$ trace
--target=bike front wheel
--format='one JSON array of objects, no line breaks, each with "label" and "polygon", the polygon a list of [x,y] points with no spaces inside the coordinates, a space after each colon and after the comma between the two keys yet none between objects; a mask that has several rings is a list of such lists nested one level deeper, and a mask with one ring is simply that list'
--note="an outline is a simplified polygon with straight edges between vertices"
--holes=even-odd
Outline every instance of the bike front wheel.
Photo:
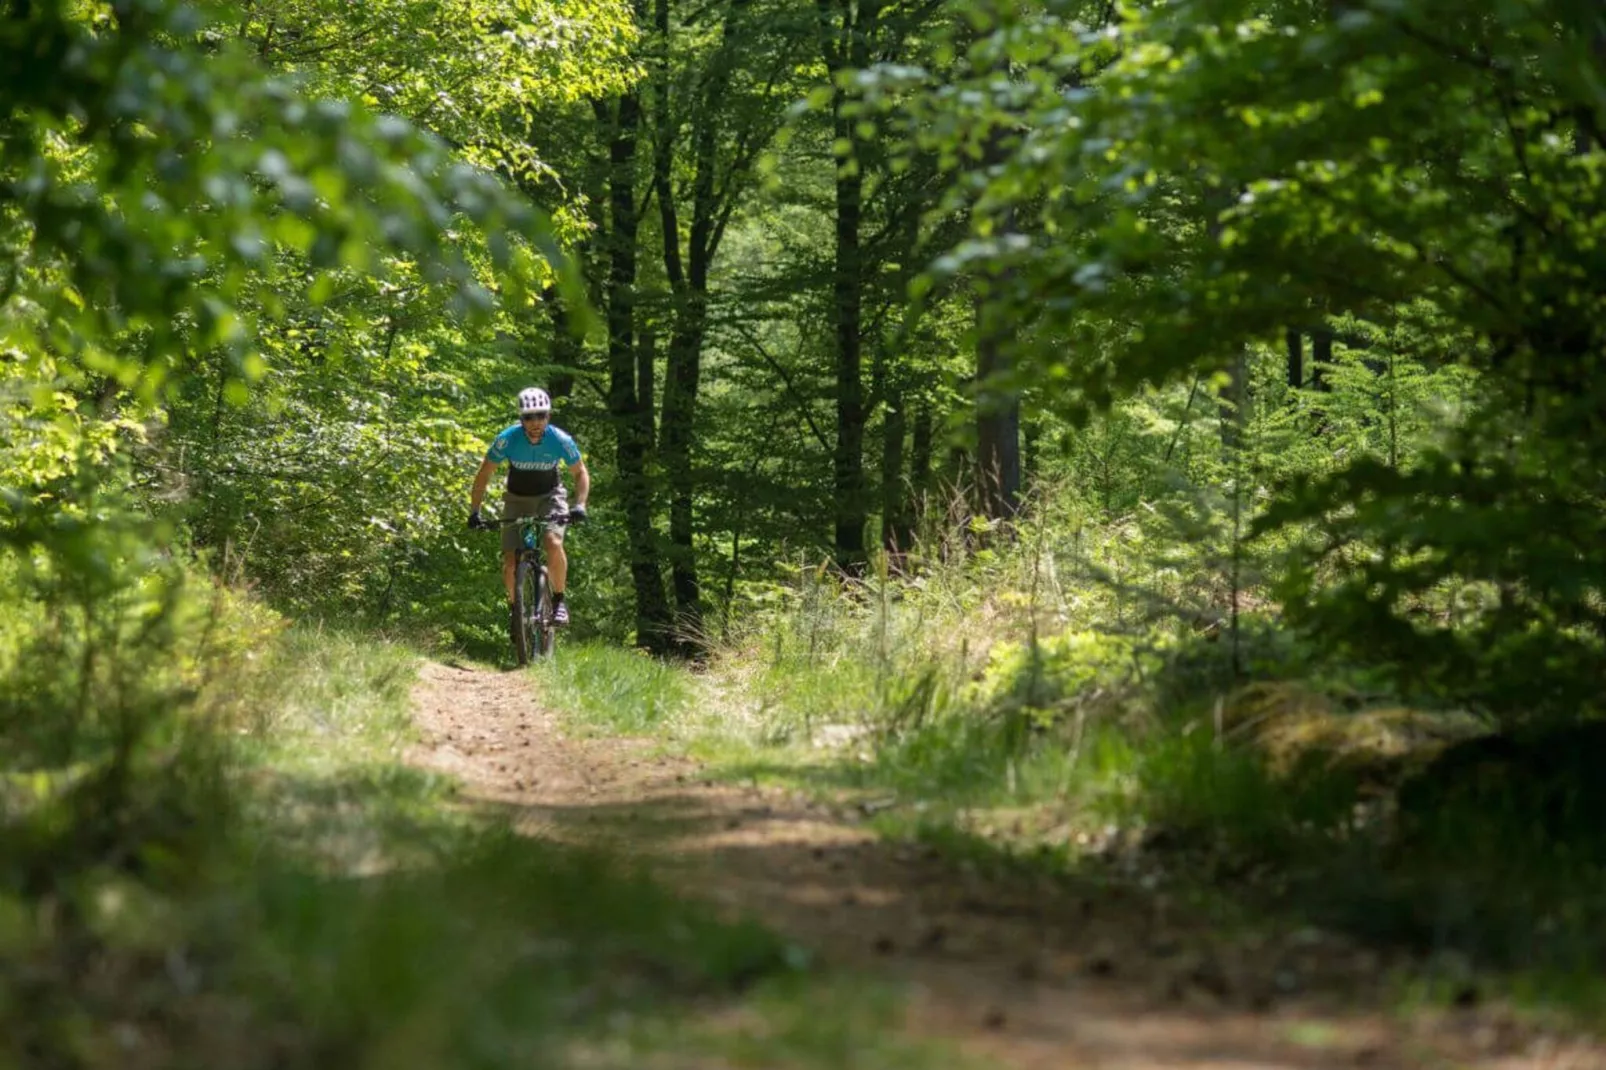
[{"label": "bike front wheel", "polygon": [[541,651],[538,637],[543,610],[542,599],[545,582],[544,571],[529,559],[522,559],[517,563],[510,623],[511,640],[517,666],[525,666]]},{"label": "bike front wheel", "polygon": [[537,586],[538,592],[538,611],[534,621],[533,636],[537,642],[536,651],[542,659],[548,659],[554,656],[557,630],[554,621],[554,607],[546,569],[540,568]]}]

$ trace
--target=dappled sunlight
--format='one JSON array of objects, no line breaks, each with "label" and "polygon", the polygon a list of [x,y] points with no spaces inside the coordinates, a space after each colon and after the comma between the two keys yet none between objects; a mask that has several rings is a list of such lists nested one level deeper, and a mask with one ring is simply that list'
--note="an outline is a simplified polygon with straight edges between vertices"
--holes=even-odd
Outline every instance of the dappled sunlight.
[{"label": "dappled sunlight", "polygon": [[[422,738],[412,760],[447,764],[463,777],[467,804],[527,834],[560,843],[604,846],[729,917],[759,919],[833,965],[895,979],[907,1002],[907,1027],[1013,1067],[1059,1067],[1069,1058],[1102,1067],[1319,1067],[1345,1062],[1389,1064],[1403,1044],[1478,1067],[1532,1066],[1534,1033],[1496,1014],[1393,1016],[1384,998],[1396,982],[1384,955],[1336,935],[1307,929],[1272,934],[1258,927],[1219,928],[1199,905],[1094,871],[1081,875],[986,865],[985,860],[879,835],[877,808],[859,797],[708,773],[689,760],[662,753],[652,739],[565,734],[519,676],[427,666],[416,703]],[[1600,1051],[1568,1048],[1586,1067]]]}]

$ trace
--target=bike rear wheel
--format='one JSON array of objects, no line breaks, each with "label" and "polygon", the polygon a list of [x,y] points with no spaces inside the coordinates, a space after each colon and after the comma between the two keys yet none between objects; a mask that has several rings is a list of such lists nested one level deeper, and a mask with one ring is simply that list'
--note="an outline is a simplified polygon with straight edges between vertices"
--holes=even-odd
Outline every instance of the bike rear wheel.
[{"label": "bike rear wheel", "polygon": [[521,555],[516,567],[513,602],[510,623],[511,640],[517,666],[525,666],[541,651],[538,637],[541,617],[544,616],[541,599],[545,584],[544,572],[529,558]]}]

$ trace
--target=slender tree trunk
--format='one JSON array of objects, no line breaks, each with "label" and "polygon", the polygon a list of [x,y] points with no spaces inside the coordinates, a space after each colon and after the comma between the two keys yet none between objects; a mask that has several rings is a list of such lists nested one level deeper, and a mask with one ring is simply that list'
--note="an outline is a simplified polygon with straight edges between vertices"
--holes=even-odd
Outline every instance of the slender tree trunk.
[{"label": "slender tree trunk", "polygon": [[561,295],[554,286],[543,291],[543,305],[548,313],[551,336],[551,363],[557,367],[549,377],[546,387],[554,401],[567,398],[572,394],[574,383],[574,369],[579,367],[583,349],[582,341],[572,331],[570,313]]},{"label": "slender tree trunk", "polygon": [[883,429],[881,470],[882,488],[882,543],[885,550],[900,557],[909,550],[911,532],[907,517],[908,489],[903,470],[907,424],[902,395],[892,393],[887,397]]},{"label": "slender tree trunk", "polygon": [[1241,431],[1247,420],[1247,406],[1249,401],[1247,387],[1247,358],[1245,352],[1240,348],[1229,365],[1229,380],[1223,385],[1220,397],[1220,432],[1222,447],[1236,451],[1242,443]]},{"label": "slender tree trunk", "polygon": [[1323,325],[1316,328],[1312,334],[1312,353],[1311,386],[1316,390],[1325,392],[1331,390],[1331,384],[1327,381],[1326,374],[1332,360],[1334,333],[1330,327]]},{"label": "slender tree trunk", "polygon": [[933,451],[933,422],[930,410],[922,405],[915,414],[911,439],[906,515],[909,519],[912,530],[920,523],[925,505],[925,497],[930,488]]},{"label": "slender tree trunk", "polygon": [[[722,39],[700,88],[692,136],[692,214],[684,261],[681,256],[679,215],[671,171],[676,124],[671,108],[667,71],[662,72],[654,173],[664,238],[664,267],[677,303],[668,353],[661,425],[662,454],[670,490],[670,528],[672,585],[683,634],[694,644],[702,623],[701,587],[695,548],[695,452],[702,355],[707,333],[709,275],[722,233],[722,211],[726,206],[716,185],[722,127],[721,105],[730,81],[732,60],[727,50],[730,21],[743,6],[734,1],[727,10]],[[666,0],[657,0],[654,24],[666,42],[669,29]]]},{"label": "slender tree trunk", "polygon": [[645,439],[649,450],[656,448],[657,431],[654,422],[656,396],[657,326],[648,317],[640,326],[636,354],[636,386],[638,401],[645,414]]},{"label": "slender tree trunk", "polygon": [[599,118],[611,124],[609,191],[610,224],[607,300],[609,383],[608,404],[616,435],[616,457],[635,589],[637,644],[658,652],[666,649],[668,610],[652,525],[652,492],[647,473],[652,412],[643,406],[637,390],[634,308],[638,242],[638,221],[635,202],[635,168],[640,116],[639,98],[633,92],[621,95],[611,109],[605,103],[598,106]]},{"label": "slender tree trunk", "polygon": [[[981,283],[974,303],[977,328],[976,374],[977,486],[981,513],[992,521],[1012,520],[1019,510],[1021,483],[1020,423],[1020,392],[1012,383],[1013,369],[1006,345],[1010,326],[997,315],[988,313],[987,301],[991,291],[1006,292],[1012,281],[1012,272],[1007,270]],[[999,129],[988,138],[984,164],[995,167],[1005,159]],[[1014,211],[1007,211],[999,226],[1005,234],[1015,231]],[[1000,68],[999,77],[1007,79],[1007,72]]]},{"label": "slender tree trunk", "polygon": [[1304,359],[1303,332],[1293,327],[1286,330],[1287,360],[1287,380],[1290,388],[1298,389],[1304,385]]},{"label": "slender tree trunk", "polygon": [[837,438],[833,452],[833,482],[835,521],[834,544],[838,566],[849,572],[861,572],[866,559],[864,536],[868,517],[863,466],[864,425],[866,414],[862,362],[862,229],[864,190],[864,155],[844,90],[834,84],[838,73],[867,66],[870,36],[879,13],[872,0],[838,0],[840,24],[829,0],[817,0],[823,57],[833,87],[832,128],[836,144],[846,146],[846,154],[836,161],[834,197],[833,302]]},{"label": "slender tree trunk", "polygon": [[[838,434],[833,457],[833,485],[835,496],[835,543],[838,565],[853,572],[863,567],[865,558],[864,531],[866,516],[864,499],[863,450],[865,407],[862,374],[862,316],[860,232],[863,202],[863,176],[857,158],[839,161],[835,190],[835,259],[833,279],[836,355],[836,419]],[[835,104],[835,137],[854,143],[851,120],[843,116],[840,95]]]},{"label": "slender tree trunk", "polygon": [[707,294],[692,287],[686,296],[669,349],[661,422],[662,454],[671,495],[670,512],[671,568],[676,605],[684,630],[694,636],[701,618],[700,588],[694,544],[694,498],[696,482],[694,455],[696,408],[700,383],[701,355],[706,329]]},{"label": "slender tree trunk", "polygon": [[997,386],[998,377],[1008,377],[1012,370],[1004,349],[1003,324],[985,311],[985,296],[977,295],[976,304],[978,327],[976,416],[979,502],[983,515],[994,520],[1009,520],[1018,512],[1021,483],[1020,412],[1019,392],[1010,385]]}]

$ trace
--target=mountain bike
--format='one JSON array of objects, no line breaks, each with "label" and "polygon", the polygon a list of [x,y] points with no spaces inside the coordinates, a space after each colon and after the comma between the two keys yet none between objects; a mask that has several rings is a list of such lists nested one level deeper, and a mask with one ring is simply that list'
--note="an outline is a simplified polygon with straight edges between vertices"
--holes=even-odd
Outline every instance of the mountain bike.
[{"label": "mountain bike", "polygon": [[508,525],[519,525],[521,529],[521,546],[516,560],[514,588],[510,626],[510,635],[517,665],[523,667],[535,658],[550,659],[555,651],[557,628],[553,622],[553,604],[547,569],[543,556],[541,536],[546,528],[554,523],[565,523],[569,517],[563,516],[503,518],[495,525],[486,525],[495,529]]}]

